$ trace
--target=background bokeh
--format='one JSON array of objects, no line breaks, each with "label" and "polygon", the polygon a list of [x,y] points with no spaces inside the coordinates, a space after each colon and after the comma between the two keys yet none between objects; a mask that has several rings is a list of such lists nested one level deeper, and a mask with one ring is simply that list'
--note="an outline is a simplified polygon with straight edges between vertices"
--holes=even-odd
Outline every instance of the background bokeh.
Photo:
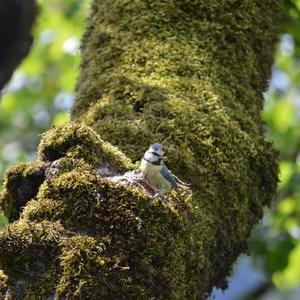
[{"label": "background bokeh", "polygon": [[[280,173],[280,182],[276,199],[271,209],[266,209],[264,219],[253,232],[251,239],[251,256],[241,256],[236,265],[227,291],[223,292],[215,290],[213,297],[217,300],[285,300],[300,299],[300,102],[300,0],[284,0],[283,30],[278,44],[270,87],[265,96],[265,107],[262,116],[266,123],[266,132],[281,152]],[[0,103],[0,183],[2,182],[4,170],[9,166],[22,161],[35,160],[40,134],[52,126],[66,123],[69,119],[69,112],[72,105],[80,58],[79,44],[84,28],[89,4],[89,0],[40,0],[40,14],[35,27],[35,42],[30,54],[18,69],[4,91]],[[0,216],[0,228],[7,221]]]},{"label": "background bokeh", "polygon": [[45,131],[53,124],[62,124],[68,121],[70,107],[72,106],[74,89],[78,72],[80,39],[84,29],[88,8],[88,1],[84,0],[40,0],[40,13],[34,31],[34,44],[29,55],[15,73],[11,81],[3,92],[0,103],[0,181],[3,177],[3,172],[8,166],[18,162],[36,159],[36,150],[40,134]]}]

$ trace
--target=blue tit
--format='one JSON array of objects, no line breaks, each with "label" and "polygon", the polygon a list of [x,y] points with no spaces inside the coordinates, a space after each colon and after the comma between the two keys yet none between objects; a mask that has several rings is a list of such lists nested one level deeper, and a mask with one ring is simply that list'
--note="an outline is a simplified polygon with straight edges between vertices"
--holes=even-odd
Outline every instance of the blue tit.
[{"label": "blue tit", "polygon": [[173,174],[168,170],[163,161],[163,157],[164,153],[160,144],[156,143],[151,145],[145,153],[140,165],[141,172],[158,193],[154,196],[163,196],[167,192],[171,191],[172,188],[179,189],[177,188],[185,189],[189,189],[189,186],[180,180]]}]

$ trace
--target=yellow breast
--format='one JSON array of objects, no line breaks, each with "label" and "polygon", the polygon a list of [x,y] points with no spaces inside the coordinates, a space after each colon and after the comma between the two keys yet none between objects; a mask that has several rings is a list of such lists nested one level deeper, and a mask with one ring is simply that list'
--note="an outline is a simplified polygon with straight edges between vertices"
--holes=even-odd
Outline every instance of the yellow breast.
[{"label": "yellow breast", "polygon": [[172,187],[171,183],[164,178],[160,172],[160,171],[162,167],[159,165],[154,165],[150,163],[143,159],[142,159],[140,168],[142,173],[147,179],[151,184],[159,190],[163,189],[164,190],[170,190]]}]

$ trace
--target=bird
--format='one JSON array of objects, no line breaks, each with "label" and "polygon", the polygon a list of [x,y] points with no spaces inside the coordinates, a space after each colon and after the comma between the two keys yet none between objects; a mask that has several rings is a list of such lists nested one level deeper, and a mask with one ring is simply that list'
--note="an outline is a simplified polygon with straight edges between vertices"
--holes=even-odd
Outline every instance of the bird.
[{"label": "bird", "polygon": [[181,189],[188,190],[190,186],[179,179],[165,166],[164,161],[162,145],[158,143],[154,143],[156,144],[152,144],[144,154],[143,159],[142,157],[140,168],[141,172],[155,190],[157,192],[154,196],[154,198],[163,196],[174,188],[175,189]]}]

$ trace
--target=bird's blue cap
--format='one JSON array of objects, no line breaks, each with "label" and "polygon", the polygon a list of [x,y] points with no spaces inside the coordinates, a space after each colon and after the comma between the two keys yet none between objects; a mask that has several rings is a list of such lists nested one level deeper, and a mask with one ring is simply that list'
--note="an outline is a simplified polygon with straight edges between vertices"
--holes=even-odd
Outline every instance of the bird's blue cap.
[{"label": "bird's blue cap", "polygon": [[163,156],[164,153],[162,149],[162,145],[158,143],[157,143],[150,145],[149,149],[151,153],[152,152],[160,156]]}]

